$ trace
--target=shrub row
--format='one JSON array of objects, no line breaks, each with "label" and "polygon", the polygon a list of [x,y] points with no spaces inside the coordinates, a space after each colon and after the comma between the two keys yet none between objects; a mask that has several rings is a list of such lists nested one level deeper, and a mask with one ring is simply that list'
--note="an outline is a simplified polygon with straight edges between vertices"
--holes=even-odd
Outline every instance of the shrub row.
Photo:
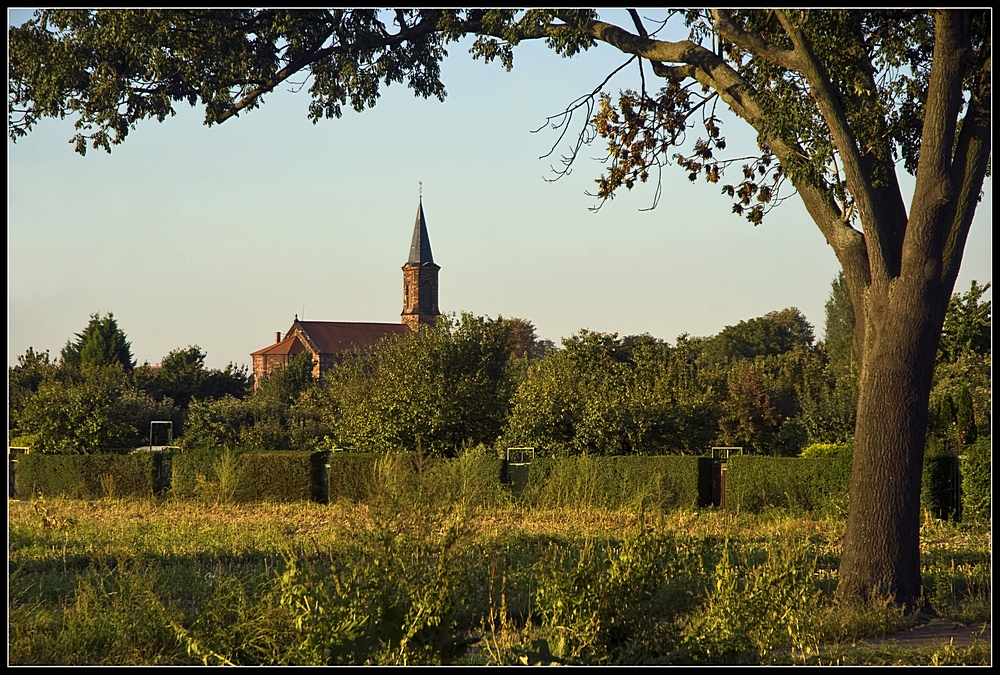
[{"label": "shrub row", "polygon": [[842,452],[832,457],[820,458],[790,458],[736,455],[729,458],[727,463],[726,490],[726,508],[737,511],[758,512],[769,507],[780,507],[797,511],[838,510],[845,509],[850,477],[850,452]]},{"label": "shrub row", "polygon": [[[509,465],[480,446],[452,460],[432,459],[414,453],[300,452],[292,451],[236,454],[226,450],[191,450],[171,454],[141,453],[126,455],[21,455],[17,463],[15,494],[95,498],[110,496],[153,496],[169,487],[174,497],[238,501],[315,501],[323,503],[340,499],[367,502],[403,491],[420,492],[454,502],[486,506],[502,499],[517,499],[528,507],[622,508],[665,509],[712,505],[712,460],[699,456],[588,456],[533,459],[529,464]],[[774,506],[799,511],[825,510],[840,514],[846,510],[851,458],[849,447],[831,457],[789,458],[731,455],[726,466],[725,508],[754,513]],[[990,444],[988,436],[967,450],[959,472],[957,458],[931,454],[925,459],[923,505],[936,518],[959,518],[957,478],[961,475],[962,500],[968,519],[990,518]]]},{"label": "shrub row", "polygon": [[15,491],[16,495],[32,495],[61,496],[78,499],[133,496],[151,496],[162,489],[161,478],[164,458],[158,453],[138,453],[126,455],[111,454],[91,455],[59,455],[29,454],[19,455],[16,460]]},{"label": "shrub row", "polygon": [[699,498],[699,458],[683,456],[577,456],[579,457],[535,458],[528,467],[526,479],[519,495],[526,504],[541,507],[597,507],[613,509],[628,507],[648,507],[665,510],[678,507],[694,507],[707,503]]},{"label": "shrub row", "polygon": [[286,451],[235,454],[228,451],[194,450],[174,454],[171,458],[172,488],[174,496],[181,498],[210,497],[239,502],[265,501],[276,502],[311,501],[326,502],[326,461],[329,453]]}]

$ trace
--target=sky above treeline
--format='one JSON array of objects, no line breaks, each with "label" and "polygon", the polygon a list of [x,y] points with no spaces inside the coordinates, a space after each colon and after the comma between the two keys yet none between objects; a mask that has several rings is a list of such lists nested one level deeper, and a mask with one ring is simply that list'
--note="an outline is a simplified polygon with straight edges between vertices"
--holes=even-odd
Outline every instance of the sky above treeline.
[{"label": "sky above treeline", "polygon": [[[271,344],[294,320],[400,322],[402,276],[421,192],[434,259],[440,267],[440,310],[528,319],[541,337],[557,342],[583,329],[628,335],[646,333],[673,343],[679,335],[708,336],[738,322],[791,306],[800,309],[822,339],[825,303],[838,268],[837,259],[795,196],[755,227],[732,213],[732,203],[715,184],[691,183],[677,166],[665,167],[659,204],[651,211],[655,184],[641,186],[592,211],[603,146],[584,147],[570,174],[552,182],[584,119],[578,113],[563,143],[546,120],[598,86],[626,58],[606,45],[566,60],[536,43],[517,47],[513,71],[471,60],[467,41],[452,46],[442,68],[447,100],[417,98],[401,84],[384,89],[376,108],[358,114],[346,106],[343,118],[311,123],[306,116],[309,94],[283,87],[266,98],[263,107],[211,128],[204,126],[202,109],[182,107],[163,123],[142,122],[111,155],[93,149],[83,158],[72,150],[73,120],[44,120],[26,137],[8,145],[8,365],[30,348],[56,355],[95,313],[113,312],[139,363],[157,364],[169,351],[197,344],[207,355],[207,367],[251,363],[250,353]],[[955,291],[992,280],[992,181],[987,179]],[[731,149],[753,148],[753,135],[737,120],[722,127]],[[630,68],[607,85],[612,92],[636,85],[638,75]],[[9,25],[26,21],[31,11],[9,10]]]}]

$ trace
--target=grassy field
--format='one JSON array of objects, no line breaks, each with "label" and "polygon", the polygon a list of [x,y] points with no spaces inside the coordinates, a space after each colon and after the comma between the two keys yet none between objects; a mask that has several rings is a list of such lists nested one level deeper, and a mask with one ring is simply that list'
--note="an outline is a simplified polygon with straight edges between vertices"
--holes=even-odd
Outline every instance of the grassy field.
[{"label": "grassy field", "polygon": [[[922,649],[864,647],[858,640],[895,631],[919,620],[883,606],[846,612],[832,601],[844,521],[771,511],[755,516],[706,511],[648,512],[568,509],[526,510],[508,502],[477,508],[424,495],[395,496],[364,504],[236,504],[165,500],[9,501],[9,660],[10,664],[168,665],[201,664],[710,664],[990,664],[990,643]],[[922,532],[926,602],[940,616],[968,623],[990,619],[990,529],[928,521]]]}]

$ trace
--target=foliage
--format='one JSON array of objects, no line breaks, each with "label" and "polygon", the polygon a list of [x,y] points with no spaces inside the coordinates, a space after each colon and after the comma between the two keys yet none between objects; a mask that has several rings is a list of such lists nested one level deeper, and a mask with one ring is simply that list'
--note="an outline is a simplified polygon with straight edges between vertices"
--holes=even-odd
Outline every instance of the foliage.
[{"label": "foliage", "polygon": [[506,418],[513,384],[508,365],[511,348],[511,324],[501,318],[491,319],[464,313],[459,317],[448,315],[440,317],[438,325],[401,338],[385,340],[372,350],[351,354],[329,369],[324,377],[323,394],[333,414],[336,440],[343,446],[382,452],[400,449],[414,450],[419,447],[436,455],[455,455],[461,447],[484,443],[493,444]]},{"label": "foliage", "polygon": [[992,518],[991,503],[992,486],[991,471],[991,457],[992,449],[990,436],[980,436],[975,443],[965,448],[960,457],[962,508],[962,519],[974,522],[990,523]]},{"label": "foliage", "polygon": [[228,395],[241,399],[249,393],[250,383],[246,367],[230,363],[224,370],[206,369],[204,365],[206,355],[197,344],[186,348],[172,350],[161,361],[159,368],[155,369],[147,365],[137,367],[133,373],[137,388],[147,392],[158,401],[169,397],[180,408],[187,409],[192,399],[213,400]]},{"label": "foliage", "polygon": [[967,386],[962,388],[958,400],[955,415],[955,423],[960,442],[964,445],[974,443],[978,437],[978,433],[972,400],[969,388]]},{"label": "foliage", "polygon": [[844,376],[856,377],[857,365],[853,344],[855,329],[855,312],[843,271],[839,271],[831,284],[831,293],[825,305],[825,313],[824,344],[833,374],[837,379]]},{"label": "foliage", "polygon": [[26,402],[35,394],[42,383],[53,378],[58,372],[56,364],[51,362],[48,351],[39,353],[30,346],[24,354],[17,357],[19,364],[8,368],[8,429],[12,436],[19,435],[16,425],[16,421],[20,416]]},{"label": "foliage", "polygon": [[854,308],[842,270],[832,282],[831,294],[826,304],[825,339],[819,346],[818,353],[822,358],[804,371],[801,381],[796,384],[801,412],[799,418],[811,443],[842,443],[852,441],[855,427],[858,396],[858,365],[853,346],[855,327]]},{"label": "foliage", "polygon": [[674,651],[682,641],[676,626],[678,618],[694,608],[692,588],[697,588],[700,563],[697,553],[671,538],[642,527],[636,527],[624,535],[621,540],[606,543],[587,540],[580,542],[552,542],[535,565],[537,583],[534,598],[540,620],[540,635],[545,636],[548,650],[555,662],[571,664],[606,664],[654,661]]},{"label": "foliage", "polygon": [[314,364],[310,353],[305,352],[292,357],[286,366],[276,368],[269,375],[260,382],[258,390],[254,393],[256,398],[272,401],[277,404],[288,405],[295,401],[301,394],[312,386],[314,382],[313,377]]},{"label": "foliage", "polygon": [[510,346],[510,360],[535,360],[543,358],[556,348],[551,340],[538,338],[533,323],[528,320],[520,318],[513,318],[503,320],[511,327]]},{"label": "foliage", "polygon": [[455,459],[438,463],[431,471],[436,480],[443,481],[447,487],[445,491],[447,500],[456,507],[457,512],[466,513],[481,509],[501,507],[509,503],[510,495],[501,482],[501,460],[483,444],[461,451]]},{"label": "foliage", "polygon": [[818,609],[821,605],[822,591],[808,581],[818,567],[816,555],[806,543],[792,540],[768,548],[761,557],[754,551],[732,551],[727,543],[712,574],[715,583],[709,588],[703,606],[693,614],[685,628],[690,658],[694,663],[724,663],[747,658],[748,652],[763,660],[769,651],[779,647],[791,647],[793,651],[806,651],[819,631]]},{"label": "foliage", "polygon": [[227,447],[206,449],[202,448],[187,450],[177,453],[171,458],[171,495],[175,498],[195,498],[205,503],[223,504],[233,502],[244,475],[241,459],[241,454]]},{"label": "foliage", "polygon": [[813,328],[797,308],[791,307],[783,310],[770,312],[764,316],[742,321],[733,326],[727,326],[715,337],[707,341],[702,353],[702,358],[706,364],[715,366],[726,365],[738,360],[754,359],[759,356],[776,356],[797,349],[807,349],[812,347],[814,339]]},{"label": "foliage", "polygon": [[775,507],[789,509],[796,512],[813,511],[842,515],[850,476],[850,461],[841,461],[839,452],[831,457],[817,458],[789,458],[742,456],[730,456],[727,462],[726,481],[726,509],[737,512],[756,512]]},{"label": "foliage", "polygon": [[[969,292],[952,296],[948,306],[934,373],[934,383],[931,395],[932,413],[929,423],[929,432],[936,439],[951,443],[971,443],[979,433],[990,433],[992,386],[991,357],[991,301],[982,301],[982,296],[990,287],[989,283],[981,286],[973,280]],[[962,412],[961,424],[958,419],[959,407]],[[950,412],[941,406],[951,405]]]},{"label": "foliage", "polygon": [[[934,383],[930,399],[934,405],[946,398],[950,398],[954,407],[964,389],[968,391],[977,428],[978,434],[989,433],[992,414],[992,379],[991,356],[964,353],[954,363],[943,361],[938,363],[934,371]],[[932,408],[931,431],[941,434],[942,428],[933,426],[936,422]]]},{"label": "foliage", "polygon": [[809,443],[846,443],[852,441],[855,427],[858,395],[857,378],[856,372],[834,376],[835,368],[822,357],[826,348],[820,347],[820,357],[804,369],[802,378],[796,383],[797,401],[800,407],[799,419],[805,430]]},{"label": "foliage", "polygon": [[526,485],[519,495],[519,503],[536,508],[589,508],[638,510],[655,513],[677,508],[692,508],[699,503],[698,458],[669,456],[628,457],[618,456],[605,457],[586,455],[569,457],[535,458],[529,465]]},{"label": "foliage", "polygon": [[208,449],[225,446],[238,446],[243,431],[253,424],[253,413],[249,402],[227,395],[219,399],[202,401],[194,399],[190,406],[181,442],[183,447],[191,449]]},{"label": "foliage", "polygon": [[234,498],[238,501],[326,501],[326,464],[328,453],[322,452],[285,451],[287,452],[244,453],[239,457],[241,474],[251,479],[238,482],[234,491]]},{"label": "foliage", "polygon": [[111,312],[102,317],[98,313],[92,314],[88,324],[82,332],[77,334],[75,341],[68,341],[61,353],[61,361],[64,365],[81,368],[101,367],[119,363],[126,371],[131,371],[135,364],[131,351],[131,346],[125,334],[118,326]]},{"label": "foliage", "polygon": [[[512,409],[500,447],[535,447],[543,455],[610,454],[656,454],[684,449],[681,419],[687,411],[672,405],[668,375],[670,351],[666,344],[647,335],[619,338],[617,334],[594,333],[584,330],[563,341],[563,348],[532,364],[524,373],[512,400]],[[697,400],[690,406],[696,410],[702,402]]]},{"label": "foliage", "polygon": [[[251,395],[242,398],[226,393],[216,399],[192,398],[181,443],[187,448],[210,448],[228,446],[245,450],[265,451],[307,449],[318,443],[329,431],[329,426],[323,423],[324,412],[316,409],[312,371],[313,365],[309,354],[301,354],[292,358],[287,366],[276,368]],[[239,372],[234,377],[223,374],[238,389],[248,386]],[[205,382],[218,381],[222,379],[208,375]]]},{"label": "foliage", "polygon": [[[15,139],[27,132],[43,116],[77,116],[76,151],[85,154],[88,144],[110,151],[111,145],[123,142],[136,123],[146,118],[162,121],[173,114],[175,103],[204,104],[207,124],[219,123],[243,110],[252,110],[263,102],[263,96],[294,74],[308,67],[311,77],[310,119],[339,117],[346,102],[359,112],[376,104],[380,82],[405,82],[420,95],[444,97],[444,87],[438,78],[443,49],[434,31],[438,12],[400,11],[396,37],[377,10],[279,10],[275,9],[145,10],[106,12],[87,10],[43,10],[27,25],[8,30],[15,54],[11,63],[14,80],[10,101],[17,113],[11,135]],[[33,75],[41,66],[50,74],[42,82]]]},{"label": "foliage", "polygon": [[729,397],[722,403],[722,414],[719,421],[722,442],[726,445],[745,447],[750,451],[764,454],[772,444],[779,428],[779,418],[770,396],[764,387],[760,371],[751,366],[742,364],[730,371],[728,379]]},{"label": "foliage", "polygon": [[[12,661],[24,665],[43,665],[58,662],[64,665],[94,666],[103,665],[114,667],[124,664],[174,665],[180,657],[169,624],[172,612],[166,611],[155,591],[159,576],[141,572],[137,563],[126,570],[87,570],[78,576],[72,589],[72,600],[59,612],[48,612],[31,615],[29,606],[20,606],[12,620],[18,643]],[[20,633],[25,623],[34,621],[34,631]]]},{"label": "foliage", "polygon": [[925,454],[922,474],[921,503],[927,516],[941,520],[958,520],[960,515],[960,502],[959,497],[960,483],[959,460],[957,456],[951,453],[934,451],[932,445]]},{"label": "foliage", "polygon": [[961,294],[954,294],[950,300],[942,331],[938,357],[939,361],[953,363],[966,354],[991,355],[992,334],[991,329],[991,300],[982,301],[982,297],[991,287],[991,282],[981,285],[974,279],[968,292]]},{"label": "foliage", "polygon": [[362,453],[335,451],[329,457],[330,467],[328,481],[328,495],[331,502],[343,499],[361,502],[368,501],[375,492],[375,466],[381,455],[376,453]]},{"label": "foliage", "polygon": [[801,455],[802,458],[822,458],[835,457],[842,452],[849,451],[849,444],[841,443],[813,443],[802,450]]},{"label": "foliage", "polygon": [[170,403],[159,403],[134,388],[130,379],[119,364],[90,368],[83,372],[54,374],[43,379],[36,390],[14,414],[14,425],[20,434],[30,438],[30,445],[35,452],[58,453],[86,453],[112,448],[135,447],[145,442],[151,420],[171,419],[174,411]]}]

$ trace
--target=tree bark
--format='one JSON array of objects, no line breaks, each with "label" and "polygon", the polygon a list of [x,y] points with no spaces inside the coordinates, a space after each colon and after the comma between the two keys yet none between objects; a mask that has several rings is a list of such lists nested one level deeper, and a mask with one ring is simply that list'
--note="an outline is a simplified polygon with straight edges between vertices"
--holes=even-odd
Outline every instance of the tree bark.
[{"label": "tree bark", "polygon": [[859,392],[847,528],[843,547],[838,596],[843,602],[858,603],[887,600],[910,609],[916,606],[921,596],[921,576],[919,548],[921,476],[929,399],[934,363],[949,292],[942,288],[938,279],[899,276],[883,289],[869,286],[863,308],[865,319],[865,352],[859,376]]}]

